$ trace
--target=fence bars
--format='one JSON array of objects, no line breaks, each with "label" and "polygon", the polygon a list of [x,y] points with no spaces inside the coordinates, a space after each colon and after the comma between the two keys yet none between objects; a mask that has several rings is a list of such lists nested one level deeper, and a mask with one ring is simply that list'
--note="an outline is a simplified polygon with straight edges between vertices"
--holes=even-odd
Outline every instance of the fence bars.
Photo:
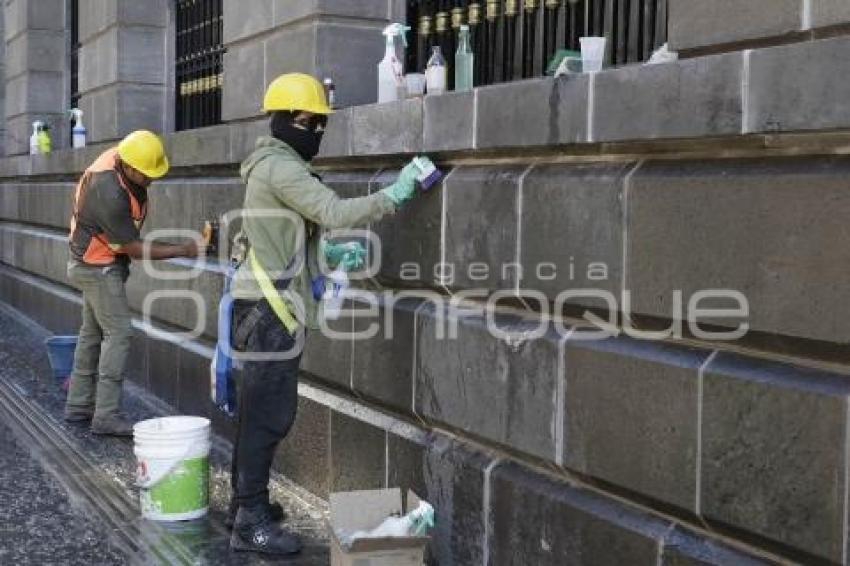
[{"label": "fence bars", "polygon": [[557,49],[580,50],[579,37],[605,35],[608,39],[606,58],[607,65],[620,65],[645,61],[667,38],[667,0],[413,0],[408,2],[408,21],[414,36],[407,58],[407,71],[424,71],[433,46],[440,46],[449,66],[449,84],[453,84],[453,62],[458,28],[463,24],[469,25],[475,57],[475,85],[484,85],[543,75]]},{"label": "fence bars", "polygon": [[177,93],[176,100],[176,130],[184,130],[213,125],[221,122],[222,75],[222,60],[225,50],[222,43],[222,26],[223,0],[177,0],[176,29],[176,51],[175,72]]}]

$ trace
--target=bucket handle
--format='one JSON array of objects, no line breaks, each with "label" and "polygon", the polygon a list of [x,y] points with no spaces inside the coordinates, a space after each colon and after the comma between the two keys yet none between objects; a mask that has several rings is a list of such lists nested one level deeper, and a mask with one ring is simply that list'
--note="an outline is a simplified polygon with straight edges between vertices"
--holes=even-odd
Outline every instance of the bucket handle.
[{"label": "bucket handle", "polygon": [[179,458],[175,459],[171,465],[155,477],[150,477],[144,482],[137,478],[136,486],[142,489],[150,489],[152,488],[175,470],[177,466],[187,458],[192,449],[190,445]]}]

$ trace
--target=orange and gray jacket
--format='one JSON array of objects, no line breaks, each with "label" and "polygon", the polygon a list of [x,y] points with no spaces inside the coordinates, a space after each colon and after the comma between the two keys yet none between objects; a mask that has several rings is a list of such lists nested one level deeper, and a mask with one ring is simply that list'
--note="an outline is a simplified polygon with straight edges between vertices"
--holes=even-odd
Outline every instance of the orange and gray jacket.
[{"label": "orange and gray jacket", "polygon": [[70,226],[70,249],[72,258],[87,265],[102,266],[129,262],[129,258],[118,251],[122,246],[140,238],[140,230],[147,213],[147,191],[128,182],[118,170],[117,149],[113,148],[103,153],[84,173],[79,182],[74,196],[73,211]]}]

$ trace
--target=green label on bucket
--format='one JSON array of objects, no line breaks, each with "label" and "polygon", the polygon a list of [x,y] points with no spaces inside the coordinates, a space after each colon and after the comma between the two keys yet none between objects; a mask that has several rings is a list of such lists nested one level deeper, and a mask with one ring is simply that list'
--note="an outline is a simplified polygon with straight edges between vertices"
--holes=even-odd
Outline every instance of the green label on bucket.
[{"label": "green label on bucket", "polygon": [[143,489],[141,498],[143,509],[152,511],[158,514],[182,514],[202,509],[208,506],[208,494],[209,474],[208,457],[183,461],[161,480],[149,489]]}]

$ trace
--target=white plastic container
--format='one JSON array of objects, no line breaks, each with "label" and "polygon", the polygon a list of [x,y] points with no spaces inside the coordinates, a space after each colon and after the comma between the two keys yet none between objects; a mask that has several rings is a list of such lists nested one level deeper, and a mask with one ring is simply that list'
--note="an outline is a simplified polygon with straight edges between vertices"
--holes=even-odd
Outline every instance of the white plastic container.
[{"label": "white plastic container", "polygon": [[439,46],[434,46],[432,49],[432,54],[427,64],[426,75],[427,93],[430,95],[439,95],[445,93],[447,86],[447,71],[446,62]]},{"label": "white plastic container", "polygon": [[602,70],[605,54],[607,38],[603,37],[592,37],[584,37],[580,38],[581,51],[582,55],[582,68],[583,72],[597,72]]},{"label": "white plastic container", "polygon": [[86,147],[87,139],[87,130],[83,123],[83,113],[81,110],[74,108],[70,112],[73,117],[75,125],[72,130],[72,147],[77,149]]},{"label": "white plastic container", "polygon": [[37,121],[32,123],[33,131],[29,141],[30,155],[36,155],[40,154],[39,141],[39,130],[41,126],[41,121]]},{"label": "white plastic container", "polygon": [[335,320],[339,319],[345,298],[346,291],[350,285],[347,273],[343,269],[339,268],[328,274],[326,282],[326,288],[322,300],[323,312],[326,320]]},{"label": "white plastic container", "polygon": [[157,521],[182,521],[200,518],[207,514],[209,501],[209,475],[210,421],[206,418],[186,416],[176,416],[145,420],[134,425],[134,453],[137,459],[137,483],[140,488],[140,500],[143,517]]}]

